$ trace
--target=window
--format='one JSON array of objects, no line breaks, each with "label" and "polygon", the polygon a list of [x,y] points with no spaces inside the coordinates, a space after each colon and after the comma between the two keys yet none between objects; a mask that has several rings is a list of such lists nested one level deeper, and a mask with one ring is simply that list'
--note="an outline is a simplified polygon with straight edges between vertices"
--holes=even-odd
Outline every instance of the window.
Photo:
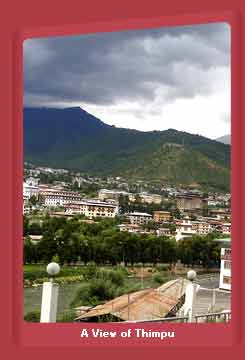
[{"label": "window", "polygon": [[231,269],[231,261],[224,261],[224,269]]},{"label": "window", "polygon": [[231,249],[225,249],[225,255],[231,255]]},{"label": "window", "polygon": [[231,284],[231,277],[225,276],[223,276],[223,283],[226,284]]}]

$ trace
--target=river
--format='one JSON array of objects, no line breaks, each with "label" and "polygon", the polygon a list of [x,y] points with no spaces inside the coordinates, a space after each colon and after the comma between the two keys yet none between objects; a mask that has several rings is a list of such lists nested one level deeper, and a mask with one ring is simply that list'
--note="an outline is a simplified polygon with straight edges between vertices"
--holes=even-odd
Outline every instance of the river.
[{"label": "river", "polygon": [[[24,314],[26,314],[31,311],[40,311],[41,307],[42,287],[43,286],[38,287],[24,288]],[[68,310],[69,308],[70,303],[73,299],[77,290],[80,286],[82,284],[78,283],[73,283],[71,284],[63,284],[59,286],[58,310],[58,315],[62,313],[64,310]]]},{"label": "river", "polygon": [[[59,287],[58,310],[58,315],[59,315],[66,310],[69,310],[71,301],[74,299],[76,291],[80,287],[81,283],[73,283],[71,284],[61,284]],[[24,315],[31,311],[40,311],[41,307],[42,286],[37,287],[24,288]],[[200,275],[198,279],[201,286],[212,288],[217,288],[218,284],[219,274],[208,274],[204,275]],[[220,294],[217,299],[220,307],[225,309],[230,307],[230,294],[228,293],[226,294]],[[206,302],[209,304],[211,301],[212,293],[200,291],[198,298],[198,302],[201,300]],[[144,279],[144,286],[150,287],[150,281],[148,285],[149,279]]]}]

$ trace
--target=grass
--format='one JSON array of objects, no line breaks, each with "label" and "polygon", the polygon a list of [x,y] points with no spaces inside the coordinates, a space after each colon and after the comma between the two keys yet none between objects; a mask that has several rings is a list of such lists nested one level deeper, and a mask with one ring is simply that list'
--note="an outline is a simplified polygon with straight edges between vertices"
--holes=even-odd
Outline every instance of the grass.
[{"label": "grass", "polygon": [[[23,277],[25,286],[29,286],[35,283],[37,284],[47,280],[49,277],[46,271],[46,265],[39,264],[35,265],[31,264],[33,265],[24,265],[23,270]],[[81,281],[81,280],[83,276],[83,267],[79,266],[62,266],[61,269],[60,273],[56,276],[56,281],[59,283]]]},{"label": "grass", "polygon": [[[135,266],[133,270],[131,267],[126,268],[122,267],[105,266],[101,266],[95,267],[93,265],[83,266],[85,265],[71,266],[63,265],[60,272],[55,278],[55,282],[63,284],[64,283],[83,282],[89,280],[89,278],[94,277],[93,271],[97,271],[120,270],[125,273],[126,277],[126,285],[130,291],[130,289],[137,289],[142,287],[157,287],[161,282],[165,282],[173,278],[165,268],[153,268],[144,272],[144,276],[142,280],[141,274],[142,274],[140,266]],[[49,277],[46,271],[46,264],[29,264],[23,266],[23,272],[24,286],[30,286],[34,284],[40,284],[44,282],[42,281],[47,281]]]},{"label": "grass", "polygon": [[[65,285],[59,289],[63,295],[60,300],[66,299],[66,304],[61,306],[58,312],[57,322],[72,322],[75,317],[73,308],[82,305],[88,305],[93,306],[126,293],[130,293],[145,288],[157,288],[160,284],[160,278],[163,282],[168,281],[173,277],[165,270],[157,271],[155,267],[149,271],[146,269],[144,277],[141,277],[142,272],[135,268],[114,267],[110,266],[97,266],[90,265],[88,266],[63,266],[61,272],[54,281]],[[46,265],[39,264],[35,265],[24,265],[24,286],[29,287],[36,284],[40,284],[48,279],[46,271]],[[39,310],[40,303],[36,308],[26,304],[25,313],[25,320],[33,322],[38,321],[40,314],[35,310]],[[28,292],[31,297],[31,301],[35,303],[38,299],[32,298],[34,294]],[[74,282],[69,289],[67,287],[70,282]],[[28,289],[28,291],[41,291],[34,289]],[[77,286],[74,293],[73,286]]]}]

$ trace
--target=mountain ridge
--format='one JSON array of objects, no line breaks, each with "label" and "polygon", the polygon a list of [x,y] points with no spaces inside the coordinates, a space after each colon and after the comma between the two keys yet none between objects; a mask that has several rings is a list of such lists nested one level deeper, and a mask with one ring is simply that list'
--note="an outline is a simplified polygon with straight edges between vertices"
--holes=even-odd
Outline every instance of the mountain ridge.
[{"label": "mountain ridge", "polygon": [[25,160],[36,164],[75,169],[93,174],[125,176],[132,178],[147,178],[171,183],[177,182],[187,184],[191,182],[197,182],[202,186],[208,186],[208,178],[212,179],[212,187],[229,189],[229,176],[230,146],[198,135],[191,134],[173,129],[158,131],[143,132],[138,130],[121,128],[109,125],[80,108],[75,108],[56,109],[46,108],[24,108],[23,114],[24,122],[24,148]]},{"label": "mountain ridge", "polygon": [[231,140],[231,135],[229,134],[222,136],[215,139],[217,141],[225,144],[229,144],[230,146]]}]

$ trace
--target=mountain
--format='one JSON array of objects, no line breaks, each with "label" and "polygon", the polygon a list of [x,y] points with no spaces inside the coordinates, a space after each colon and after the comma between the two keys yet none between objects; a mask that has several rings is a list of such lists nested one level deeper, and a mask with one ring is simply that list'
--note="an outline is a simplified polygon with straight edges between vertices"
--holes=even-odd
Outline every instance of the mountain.
[{"label": "mountain", "polygon": [[211,188],[229,191],[229,178],[230,146],[201,136],[170,129],[163,131],[156,131],[144,132],[107,125],[97,118],[78,107],[62,109],[44,108],[25,108],[23,112],[24,124],[24,160],[35,164],[74,169],[92,174],[124,176],[133,179],[141,179],[159,181],[168,184],[186,185],[195,183],[204,188]]},{"label": "mountain", "polygon": [[225,135],[223,136],[218,138],[215,140],[225,144],[229,144],[230,146],[231,142],[231,136],[229,135]]}]

